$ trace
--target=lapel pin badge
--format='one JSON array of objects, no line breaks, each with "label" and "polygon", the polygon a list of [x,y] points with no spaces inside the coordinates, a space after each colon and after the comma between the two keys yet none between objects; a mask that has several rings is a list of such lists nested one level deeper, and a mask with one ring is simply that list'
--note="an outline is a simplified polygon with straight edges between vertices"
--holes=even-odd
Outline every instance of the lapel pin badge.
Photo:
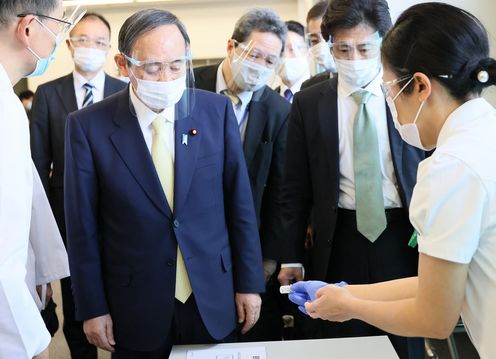
[{"label": "lapel pin badge", "polygon": [[184,145],[188,145],[188,135],[186,134],[182,134],[182,144]]},{"label": "lapel pin badge", "polygon": [[194,136],[198,134],[198,130],[194,128],[190,130],[189,133],[191,136]]}]

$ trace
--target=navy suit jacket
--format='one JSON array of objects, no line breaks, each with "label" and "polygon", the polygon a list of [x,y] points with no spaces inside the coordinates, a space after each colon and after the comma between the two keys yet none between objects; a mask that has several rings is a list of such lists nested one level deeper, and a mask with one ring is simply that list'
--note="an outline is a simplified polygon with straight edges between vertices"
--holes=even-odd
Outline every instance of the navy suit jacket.
[{"label": "navy suit jacket", "polygon": [[[233,332],[236,323],[235,292],[258,293],[264,290],[262,262],[256,219],[239,134],[231,104],[225,97],[193,89],[196,104],[190,116],[175,121],[175,163],[174,212],[169,207],[136,117],[131,109],[129,88],[90,107],[70,114],[67,121],[65,195],[68,248],[77,319],[84,320],[111,313],[116,341],[131,350],[149,351],[157,348],[169,331],[174,310],[176,247],[180,246],[200,314],[210,335],[218,340]],[[189,135],[187,145],[182,143],[183,134]],[[196,136],[190,133],[196,128]]]},{"label": "navy suit jacket", "polygon": [[[302,263],[305,254],[304,243],[309,215],[313,207],[314,245],[311,256],[311,271],[315,279],[325,280],[331,251],[338,210],[340,169],[337,92],[337,76],[332,79],[323,81],[299,92],[295,95],[289,120],[284,201],[285,205],[285,229],[282,233],[285,242],[283,258],[283,263]],[[425,158],[425,152],[406,144],[401,138],[394,126],[390,112],[387,110],[388,132],[394,170],[403,207],[407,215],[413,189],[416,181],[418,163]]]},{"label": "navy suit jacket", "polygon": [[[281,254],[279,236],[282,229],[282,220],[281,213],[284,166],[287,132],[287,120],[290,109],[289,103],[269,87],[265,86],[254,92],[249,107],[249,114],[243,147],[245,157],[249,175],[254,204],[260,230],[263,258],[280,261]],[[201,89],[216,92],[217,73],[219,65],[195,68],[195,86]]]}]

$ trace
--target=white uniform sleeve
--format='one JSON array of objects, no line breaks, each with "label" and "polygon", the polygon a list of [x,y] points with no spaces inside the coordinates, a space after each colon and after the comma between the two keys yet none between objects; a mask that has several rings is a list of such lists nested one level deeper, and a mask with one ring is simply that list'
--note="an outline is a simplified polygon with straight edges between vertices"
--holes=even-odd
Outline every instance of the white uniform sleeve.
[{"label": "white uniform sleeve", "polygon": [[25,282],[32,193],[32,173],[29,150],[28,130],[24,122],[22,106],[15,97],[8,93],[0,92],[0,107],[3,111],[0,115],[0,359],[18,359],[31,358],[45,349],[50,341],[50,336]]},{"label": "white uniform sleeve", "polygon": [[434,154],[431,158],[420,164],[417,179],[417,183],[414,189],[410,209],[410,221],[418,232],[418,240],[419,252],[438,258],[459,263],[469,263],[478,247],[484,208],[487,204],[487,194],[479,177],[460,160],[445,154]]},{"label": "white uniform sleeve", "polygon": [[69,276],[69,267],[67,253],[49,203],[44,189],[36,169],[33,163],[33,197],[31,221],[30,234],[29,238],[32,246],[35,258],[35,271],[36,285],[46,284],[59,279],[64,278]]}]

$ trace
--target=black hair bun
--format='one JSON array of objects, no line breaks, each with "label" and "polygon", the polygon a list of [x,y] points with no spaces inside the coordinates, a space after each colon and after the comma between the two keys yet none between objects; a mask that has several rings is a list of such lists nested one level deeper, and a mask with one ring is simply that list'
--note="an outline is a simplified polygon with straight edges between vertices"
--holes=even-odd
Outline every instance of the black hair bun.
[{"label": "black hair bun", "polygon": [[474,75],[476,80],[484,87],[487,87],[496,84],[496,60],[488,57],[480,60]]}]

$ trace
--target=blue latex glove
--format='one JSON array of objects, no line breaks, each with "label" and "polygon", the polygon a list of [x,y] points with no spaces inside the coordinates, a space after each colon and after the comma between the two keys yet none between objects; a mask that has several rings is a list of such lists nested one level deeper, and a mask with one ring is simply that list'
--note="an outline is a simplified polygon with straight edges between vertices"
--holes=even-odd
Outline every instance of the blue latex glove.
[{"label": "blue latex glove", "polygon": [[[309,315],[308,314],[305,309],[304,304],[307,302],[311,302],[316,299],[316,294],[317,290],[324,286],[328,285],[330,284],[325,282],[319,281],[299,281],[299,282],[292,284],[291,287],[292,292],[288,296],[289,300],[298,305],[298,309],[305,314]],[[344,286],[348,284],[342,280],[341,282],[332,284],[338,286]]]}]

